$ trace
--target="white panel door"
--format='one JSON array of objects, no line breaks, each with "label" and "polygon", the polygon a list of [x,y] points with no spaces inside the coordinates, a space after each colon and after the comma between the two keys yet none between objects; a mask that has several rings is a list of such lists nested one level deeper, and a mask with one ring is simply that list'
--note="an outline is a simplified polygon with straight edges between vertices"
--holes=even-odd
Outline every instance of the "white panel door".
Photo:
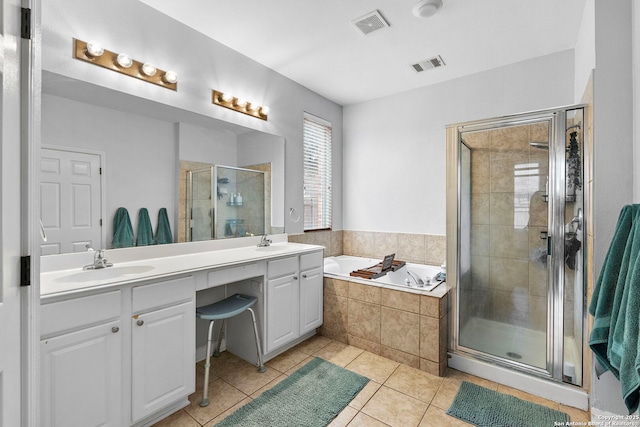
[{"label": "white panel door", "polygon": [[[22,116],[23,107],[20,90],[21,86],[22,66],[20,59],[20,54],[23,42],[20,37],[20,1],[2,0],[0,5],[0,201],[2,208],[0,212],[0,233],[2,244],[0,251],[0,425],[5,427],[26,425],[25,417],[21,416],[21,409],[30,409],[31,401],[22,401],[21,397],[29,393],[29,382],[31,378],[23,369],[27,362],[27,355],[21,355],[21,337],[28,341],[31,337],[26,332],[29,326],[21,306],[20,271],[21,240],[24,227],[21,223],[26,220],[21,214],[21,123],[30,123],[28,115]],[[21,332],[21,314],[24,321],[24,328]],[[23,290],[22,295],[28,294]]]},{"label": "white panel door", "polygon": [[301,335],[314,329],[322,325],[323,321],[323,268],[316,268],[314,269],[301,272],[300,287],[300,333]]},{"label": "white panel door", "polygon": [[295,339],[299,336],[299,284],[297,275],[293,274],[276,279],[272,279],[267,282],[267,319],[266,324],[267,328],[266,345],[265,354]]},{"label": "white panel door", "polygon": [[90,244],[96,249],[103,248],[101,220],[101,155],[71,151],[64,149],[43,148],[41,156],[41,219],[48,241],[41,244],[41,255],[86,251],[86,244]]}]

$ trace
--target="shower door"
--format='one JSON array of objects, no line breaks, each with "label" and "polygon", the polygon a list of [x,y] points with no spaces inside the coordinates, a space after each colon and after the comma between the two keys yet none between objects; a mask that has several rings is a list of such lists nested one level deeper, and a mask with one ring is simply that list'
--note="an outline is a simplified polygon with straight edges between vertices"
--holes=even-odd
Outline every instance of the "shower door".
[{"label": "shower door", "polygon": [[569,110],[558,110],[451,126],[448,131],[449,146],[455,153],[457,189],[456,200],[457,223],[453,244],[458,248],[455,260],[448,259],[449,272],[453,263],[454,291],[453,351],[545,377],[581,385],[583,323],[582,226],[578,215],[583,209],[581,177],[582,141],[582,108]]},{"label": "shower door", "polygon": [[187,172],[187,212],[186,231],[187,241],[195,241],[210,240],[214,238],[214,229],[213,224],[215,201],[213,194],[214,170],[213,166]]}]

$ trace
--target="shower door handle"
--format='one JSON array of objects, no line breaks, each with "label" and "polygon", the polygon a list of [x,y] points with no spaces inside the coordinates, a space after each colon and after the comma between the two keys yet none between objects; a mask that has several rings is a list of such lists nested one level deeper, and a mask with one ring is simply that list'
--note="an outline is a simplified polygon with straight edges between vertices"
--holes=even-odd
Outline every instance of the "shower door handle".
[{"label": "shower door handle", "polygon": [[540,239],[542,240],[546,240],[547,242],[547,254],[548,256],[551,252],[551,246],[552,248],[551,241],[552,240],[547,230],[543,230],[545,231],[540,231]]}]

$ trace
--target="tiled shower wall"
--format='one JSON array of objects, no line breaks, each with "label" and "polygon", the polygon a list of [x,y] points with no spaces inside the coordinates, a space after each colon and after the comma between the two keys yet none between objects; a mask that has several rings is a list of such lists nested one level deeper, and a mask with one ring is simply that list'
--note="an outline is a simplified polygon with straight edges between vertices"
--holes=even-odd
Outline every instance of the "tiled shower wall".
[{"label": "tiled shower wall", "polygon": [[538,330],[546,330],[547,283],[546,256],[537,257],[536,254],[546,253],[546,241],[540,239],[540,233],[547,230],[547,204],[543,200],[548,172],[548,150],[532,147],[529,142],[548,143],[549,131],[547,123],[538,123],[530,125],[516,126],[466,134],[462,137],[471,150],[471,277],[461,281],[465,297],[461,297],[461,312],[471,317],[479,317]]},{"label": "tiled shower wall", "polygon": [[325,256],[348,255],[380,259],[389,254],[396,253],[396,259],[408,262],[425,264],[440,265],[446,261],[446,237],[437,235],[358,231],[345,230],[343,231],[319,231],[289,236],[289,241],[299,243],[316,244],[325,246]]}]

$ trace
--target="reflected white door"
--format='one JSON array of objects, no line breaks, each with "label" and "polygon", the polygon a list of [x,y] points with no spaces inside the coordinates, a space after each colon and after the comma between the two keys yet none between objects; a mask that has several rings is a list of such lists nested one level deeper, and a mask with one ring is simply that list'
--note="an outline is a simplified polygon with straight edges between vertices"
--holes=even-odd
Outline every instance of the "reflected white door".
[{"label": "reflected white door", "polygon": [[101,217],[101,171],[102,157],[98,154],[70,151],[65,149],[43,148],[41,154],[41,219],[48,241],[41,243],[41,255],[77,252],[85,251],[88,243],[96,249],[103,248]]}]

